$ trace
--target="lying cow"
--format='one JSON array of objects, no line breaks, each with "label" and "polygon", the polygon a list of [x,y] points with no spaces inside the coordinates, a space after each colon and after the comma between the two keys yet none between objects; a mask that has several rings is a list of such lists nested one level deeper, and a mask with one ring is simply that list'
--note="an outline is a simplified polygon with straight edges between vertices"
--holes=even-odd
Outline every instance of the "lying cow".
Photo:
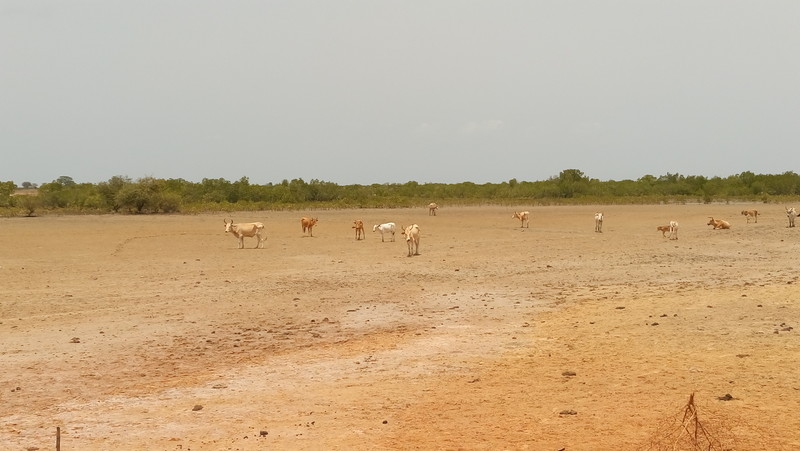
[{"label": "lying cow", "polygon": [[381,233],[381,239],[384,243],[384,234],[389,233],[391,234],[391,241],[394,242],[395,240],[396,223],[392,222],[382,224],[373,226],[373,232],[378,231]]},{"label": "lying cow", "polygon": [[359,240],[364,239],[364,224],[362,220],[355,220],[353,225],[352,228],[355,229],[356,236],[356,240]]},{"label": "lying cow", "polygon": [[418,251],[420,238],[420,230],[418,224],[414,224],[409,226],[404,229],[404,233],[408,248],[408,252],[407,256],[411,257],[413,255],[419,255]]},{"label": "lying cow", "polygon": [[232,220],[228,222],[224,219],[226,233],[230,232],[238,239],[239,243],[238,248],[243,250],[244,246],[244,237],[256,237],[258,241],[256,248],[263,248],[263,243],[266,239],[266,235],[264,232],[264,226],[262,222],[246,223],[240,223],[234,224]]},{"label": "lying cow", "polygon": [[714,230],[719,229],[730,229],[730,223],[724,220],[715,219],[712,217],[710,217],[710,221],[706,224],[712,226]]},{"label": "lying cow", "polygon": [[316,218],[310,218],[304,217],[302,218],[301,219],[301,225],[303,233],[309,232],[308,233],[309,235],[313,237],[313,232],[312,230],[314,226],[318,221],[318,219]]}]

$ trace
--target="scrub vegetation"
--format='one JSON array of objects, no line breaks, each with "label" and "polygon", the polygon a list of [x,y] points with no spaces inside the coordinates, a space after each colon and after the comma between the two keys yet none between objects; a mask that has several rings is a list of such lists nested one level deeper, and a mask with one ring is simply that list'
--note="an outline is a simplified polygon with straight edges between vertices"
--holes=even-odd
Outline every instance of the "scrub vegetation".
[{"label": "scrub vegetation", "polygon": [[189,213],[241,210],[287,210],[311,208],[401,208],[426,204],[433,200],[443,205],[519,204],[538,205],[633,204],[743,202],[781,203],[790,201],[800,195],[800,175],[791,171],[780,174],[756,174],[751,171],[724,177],[689,176],[668,173],[660,176],[646,175],[636,180],[604,181],[588,177],[579,169],[565,169],[558,175],[542,181],[520,181],[513,179],[500,183],[419,183],[415,181],[364,185],[341,185],[314,179],[307,182],[301,178],[260,185],[251,183],[246,176],[234,182],[221,178],[192,182],[181,179],[162,179],[147,177],[134,180],[125,176],[115,176],[101,183],[77,183],[68,175],[38,186],[26,181],[19,185],[12,181],[0,182],[0,215],[7,216],[49,214],[94,214],[113,213],[134,214]]}]

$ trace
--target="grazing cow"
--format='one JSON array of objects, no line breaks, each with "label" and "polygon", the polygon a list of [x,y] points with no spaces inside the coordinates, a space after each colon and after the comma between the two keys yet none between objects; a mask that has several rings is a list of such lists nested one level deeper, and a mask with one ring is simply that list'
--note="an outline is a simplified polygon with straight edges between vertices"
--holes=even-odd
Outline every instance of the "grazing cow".
[{"label": "grazing cow", "polygon": [[787,208],[785,207],[786,212],[789,224],[788,227],[795,227],[795,219],[798,215],[798,213],[795,209],[794,207]]},{"label": "grazing cow", "polygon": [[246,223],[242,223],[234,224],[232,220],[228,223],[224,218],[225,230],[226,233],[230,232],[233,236],[237,238],[239,242],[238,249],[244,249],[244,237],[256,237],[258,241],[256,248],[263,248],[263,243],[266,239],[266,236],[264,232],[264,226],[262,222]]},{"label": "grazing cow", "polygon": [[407,256],[411,257],[413,255],[419,255],[418,251],[420,238],[420,230],[418,224],[414,224],[409,226],[404,229],[404,233],[408,248],[408,252]]},{"label": "grazing cow", "polygon": [[351,227],[355,229],[356,236],[356,240],[359,240],[364,239],[364,224],[362,220],[355,220],[353,226]]},{"label": "grazing cow", "polygon": [[747,223],[749,223],[751,218],[752,217],[755,221],[753,222],[757,223],[758,214],[758,210],[744,210],[740,213],[745,216],[746,216]]},{"label": "grazing cow", "polygon": [[318,219],[316,218],[310,218],[305,217],[301,218],[301,225],[303,233],[307,233],[305,232],[308,231],[308,234],[313,237],[313,232],[312,230],[314,226],[318,221]]},{"label": "grazing cow", "polygon": [[430,203],[428,206],[429,211],[429,215],[436,216],[436,212],[439,207],[436,203]]},{"label": "grazing cow", "polygon": [[602,228],[604,216],[602,212],[598,212],[594,214],[595,224],[595,232],[603,233],[602,232]]},{"label": "grazing cow", "polygon": [[525,211],[521,212],[515,212],[512,216],[513,219],[520,219],[521,221],[521,228],[525,227],[529,228],[529,215],[530,215],[529,211]]},{"label": "grazing cow", "polygon": [[669,238],[672,239],[677,240],[678,238],[678,222],[673,220],[674,221],[670,221],[669,228]]},{"label": "grazing cow", "polygon": [[730,229],[730,223],[724,220],[716,219],[712,217],[710,217],[710,221],[706,224],[712,226],[714,230],[719,229]]},{"label": "grazing cow", "polygon": [[384,233],[391,233],[391,241],[393,242],[395,241],[395,237],[396,223],[392,222],[382,224],[373,226],[373,232],[378,231],[381,233],[381,239],[384,243]]}]

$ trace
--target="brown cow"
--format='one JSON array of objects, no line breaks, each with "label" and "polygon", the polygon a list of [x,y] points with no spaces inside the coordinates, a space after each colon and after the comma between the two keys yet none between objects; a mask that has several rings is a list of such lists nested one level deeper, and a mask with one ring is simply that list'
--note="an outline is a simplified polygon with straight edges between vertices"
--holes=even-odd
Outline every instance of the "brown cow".
[{"label": "brown cow", "polygon": [[356,240],[359,240],[364,239],[364,225],[363,221],[359,219],[354,221],[354,225],[351,227],[355,229],[356,236]]},{"label": "brown cow", "polygon": [[318,221],[318,219],[316,218],[312,218],[305,217],[301,218],[301,224],[303,233],[307,233],[305,232],[308,231],[308,234],[313,237],[313,232],[312,230],[314,226]]},{"label": "brown cow", "polygon": [[758,210],[744,210],[740,213],[745,216],[746,216],[747,224],[748,222],[749,224],[751,216],[755,221],[753,222],[757,223],[758,214]]},{"label": "brown cow", "polygon": [[712,217],[710,217],[710,221],[706,224],[712,226],[714,230],[719,229],[730,229],[730,223],[724,220],[716,219]]},{"label": "brown cow", "polygon": [[523,211],[521,212],[515,212],[512,216],[513,219],[520,219],[521,221],[521,227],[529,227],[529,215],[530,215],[529,211]]}]

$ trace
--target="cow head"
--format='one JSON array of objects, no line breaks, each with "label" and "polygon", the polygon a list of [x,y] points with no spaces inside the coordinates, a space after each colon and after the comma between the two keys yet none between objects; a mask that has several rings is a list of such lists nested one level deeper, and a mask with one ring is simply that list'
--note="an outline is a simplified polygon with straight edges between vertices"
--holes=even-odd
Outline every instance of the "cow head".
[{"label": "cow head", "polygon": [[230,222],[229,221],[228,223],[226,219],[223,219],[225,226],[225,232],[231,232],[232,230],[233,223],[232,218]]}]

